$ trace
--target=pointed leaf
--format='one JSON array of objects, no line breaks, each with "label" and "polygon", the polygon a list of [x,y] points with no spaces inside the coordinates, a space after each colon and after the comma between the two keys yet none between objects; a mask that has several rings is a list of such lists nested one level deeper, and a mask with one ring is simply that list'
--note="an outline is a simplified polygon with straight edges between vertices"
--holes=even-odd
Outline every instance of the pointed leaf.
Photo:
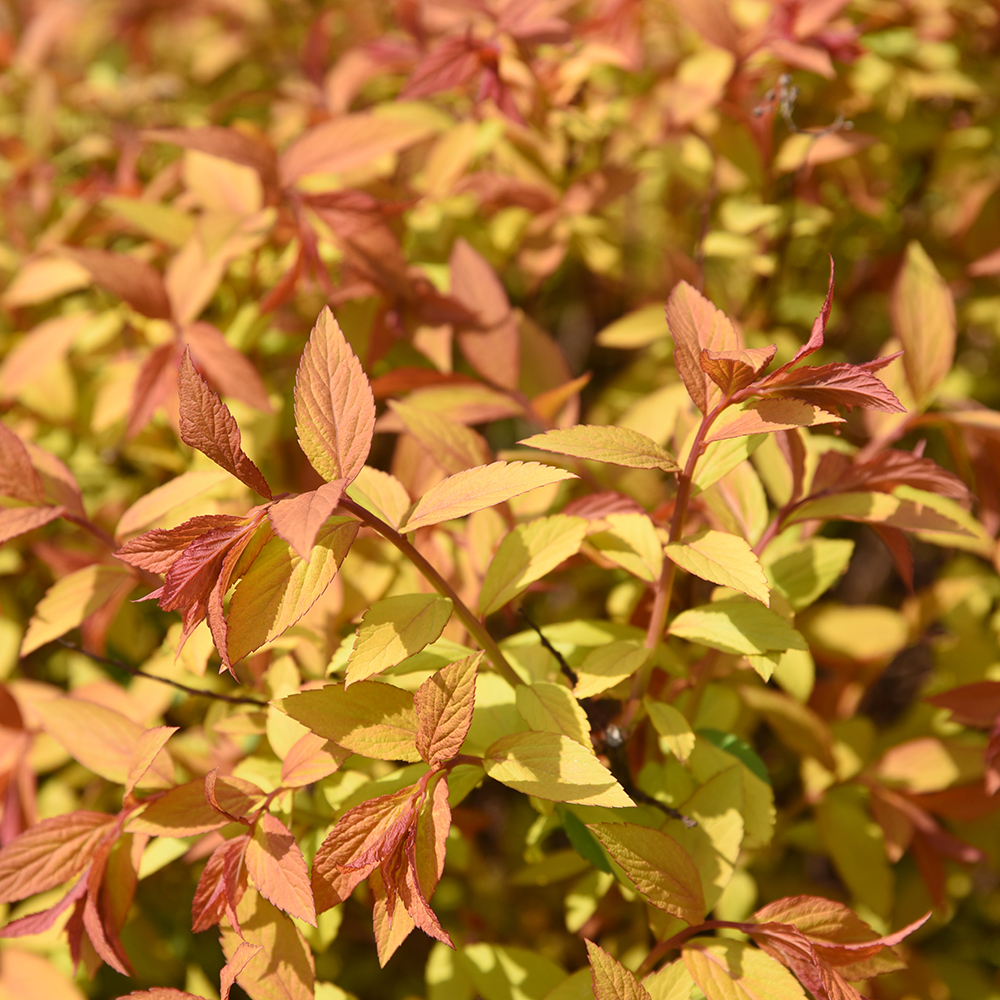
[{"label": "pointed leaf", "polygon": [[651,904],[691,924],[697,924],[705,918],[705,902],[699,872],[694,862],[684,848],[664,832],[635,824],[600,823],[587,825],[610,855],[623,869],[635,886]]},{"label": "pointed leaf", "polygon": [[833,739],[827,724],[811,709],[785,694],[771,688],[760,688],[747,685],[739,689],[743,699],[750,708],[764,716],[775,732],[791,749],[804,756],[814,756],[832,772],[837,768],[833,755]]},{"label": "pointed leaf", "polygon": [[505,536],[485,575],[479,599],[481,613],[488,615],[500,609],[535,581],[545,576],[566,560],[577,553],[587,533],[588,525],[586,519],[559,514],[540,518],[518,526]]},{"label": "pointed leaf", "polygon": [[682,612],[670,624],[669,634],[727,652],[745,654],[761,654],[770,650],[797,649],[806,650],[807,646],[802,636],[780,616],[756,602],[740,598],[731,598],[718,601]]},{"label": "pointed leaf", "polygon": [[845,407],[849,410],[856,406],[888,413],[904,412],[904,408],[893,392],[873,373],[895,359],[888,357],[861,365],[834,363],[816,367],[806,366],[791,370],[780,369],[757,384],[752,391],[767,397],[792,398],[835,412],[837,407]]},{"label": "pointed leaf", "polygon": [[491,507],[537,488],[577,477],[567,471],[531,462],[497,462],[458,473],[431,488],[417,503],[400,530],[409,533],[418,528],[461,517],[472,512]]},{"label": "pointed leaf", "polygon": [[588,544],[598,551],[602,556],[647,583],[655,584],[661,577],[664,556],[663,539],[658,535],[651,519],[645,512],[607,513],[604,517],[608,530],[589,535]]},{"label": "pointed leaf", "polygon": [[261,496],[270,498],[271,492],[259,469],[242,451],[240,431],[229,409],[209,387],[192,363],[189,352],[185,350],[178,376],[181,440],[200,451]]},{"label": "pointed leaf", "polygon": [[[143,833],[161,837],[182,838],[212,831],[225,825],[228,821],[223,814],[212,808],[206,799],[204,779],[197,779],[167,791],[144,806],[143,811],[129,820],[126,827],[128,832]],[[265,793],[251,782],[229,775],[218,775],[216,779],[214,792],[217,800],[227,814],[245,816],[261,806]]]},{"label": "pointed leaf", "polygon": [[276,533],[287,542],[300,557],[308,562],[311,551],[316,542],[316,538],[323,525],[337,507],[344,492],[345,480],[339,479],[325,484],[315,490],[277,501],[268,508],[268,517]]},{"label": "pointed leaf", "polygon": [[264,811],[258,820],[246,848],[245,861],[249,880],[267,900],[291,915],[316,927],[316,913],[305,860],[291,833],[276,816]]},{"label": "pointed leaf", "polygon": [[351,753],[347,750],[310,732],[302,736],[290,749],[282,762],[281,783],[283,787],[296,788],[312,784],[336,772]]},{"label": "pointed leaf", "polygon": [[714,939],[696,939],[685,944],[682,950],[683,959],[688,970],[708,1000],[805,1000],[806,995],[797,981],[783,966],[763,952],[744,942]]},{"label": "pointed leaf", "polygon": [[518,712],[532,730],[538,732],[548,732],[566,735],[588,749],[592,747],[590,735],[590,724],[583,708],[569,689],[559,684],[546,682],[518,685],[515,693]]},{"label": "pointed leaf", "polygon": [[971,534],[965,527],[923,504],[881,492],[848,492],[830,496],[808,499],[790,514],[784,523],[791,524],[813,519],[824,520],[838,519],[881,524],[907,531],[921,531],[942,532],[961,535]]},{"label": "pointed leaf", "polygon": [[375,403],[368,380],[329,308],[324,308],[315,325],[303,353],[296,376],[295,391],[295,413],[299,442],[313,467],[328,481],[344,479],[348,484],[356,478],[368,456],[374,431]]},{"label": "pointed leaf", "polygon": [[592,941],[586,941],[591,970],[591,978],[594,1000],[652,1000],[650,994],[638,981],[633,973]]},{"label": "pointed leaf", "polygon": [[404,485],[394,476],[365,465],[345,492],[350,498],[397,530],[411,505],[410,498]]},{"label": "pointed leaf", "polygon": [[416,739],[416,749],[432,768],[452,758],[458,753],[471,725],[474,704],[477,669],[484,653],[480,652],[447,665],[423,682],[414,695],[414,707],[418,720],[418,731]]},{"label": "pointed leaf", "polygon": [[843,418],[813,403],[796,398],[767,398],[754,400],[728,408],[712,426],[705,438],[706,443],[733,439],[755,434],[770,433],[782,430],[844,422]]},{"label": "pointed leaf", "polygon": [[24,444],[16,434],[0,422],[0,496],[12,497],[34,503],[45,499],[45,488],[41,477],[34,467]]},{"label": "pointed leaf", "polygon": [[484,767],[489,776],[516,790],[548,800],[615,807],[634,804],[613,775],[598,760],[594,754],[569,737],[557,734],[529,732],[511,734],[495,741],[484,754]]},{"label": "pointed leaf", "polygon": [[695,746],[696,738],[690,724],[684,715],[672,705],[663,702],[653,701],[648,697],[643,701],[651,721],[662,741],[666,743],[672,753],[681,761],[686,761]]},{"label": "pointed leaf", "polygon": [[769,364],[776,352],[776,344],[765,348],[715,351],[706,348],[701,351],[699,361],[702,369],[722,391],[724,395],[729,396],[751,384],[759,372]]},{"label": "pointed leaf", "polygon": [[347,663],[346,685],[349,687],[403,661],[439,638],[451,616],[453,608],[451,600],[435,594],[409,594],[384,599],[375,603],[365,612]]},{"label": "pointed leaf", "polygon": [[237,586],[231,600],[228,617],[228,656],[233,663],[279,635],[301,618],[323,594],[335,576],[357,534],[358,522],[348,518],[329,518],[320,529],[308,563],[293,552],[283,539],[273,538],[265,544]]},{"label": "pointed leaf", "polygon": [[245,941],[236,948],[236,949],[223,968],[220,974],[220,1000],[228,1000],[232,987],[235,983],[237,978],[244,970],[251,960],[261,950],[261,946]]},{"label": "pointed leaf", "polygon": [[169,739],[180,727],[160,726],[144,731],[137,741],[133,749],[125,783],[125,793],[126,797],[131,794],[137,783],[141,780]]},{"label": "pointed leaf", "polygon": [[706,529],[677,543],[668,544],[665,550],[668,557],[681,568],[703,579],[737,590],[762,603],[765,607],[769,607],[770,595],[765,574],[755,554],[746,540],[736,535]]},{"label": "pointed leaf", "polygon": [[650,469],[657,468],[667,472],[676,472],[680,468],[672,455],[647,436],[630,428],[607,425],[577,425],[569,428],[553,430],[522,439],[519,444],[540,450],[595,461],[600,461],[629,468]]},{"label": "pointed leaf", "polygon": [[161,274],[149,264],[133,256],[94,249],[73,248],[64,251],[70,257],[89,271],[96,282],[141,314],[154,319],[166,320],[171,318],[171,309]]},{"label": "pointed leaf", "polygon": [[180,506],[228,480],[225,471],[216,469],[186,472],[145,494],[122,514],[116,528],[116,536],[121,537],[142,530]]},{"label": "pointed leaf", "polygon": [[590,651],[582,663],[576,668],[577,682],[574,688],[574,693],[577,698],[591,697],[613,687],[643,667],[652,658],[652,651],[633,640],[623,640],[604,644]]},{"label": "pointed leaf", "polygon": [[930,401],[935,390],[951,369],[953,363],[957,330],[954,301],[950,289],[919,242],[911,241],[907,246],[905,259],[892,292],[891,309],[894,332],[904,347],[903,362],[907,380],[914,397],[922,409]]},{"label": "pointed leaf", "polygon": [[341,685],[329,685],[321,689],[303,692],[283,699],[279,704],[282,710],[317,734],[354,752],[377,759],[416,761],[421,758],[415,747],[419,726],[413,706],[413,695],[391,685],[370,681],[355,683],[348,691]]},{"label": "pointed leaf", "polygon": [[45,525],[56,519],[66,512],[62,506],[45,506],[39,507],[29,506],[27,507],[0,508],[0,545],[20,535],[36,529]]}]

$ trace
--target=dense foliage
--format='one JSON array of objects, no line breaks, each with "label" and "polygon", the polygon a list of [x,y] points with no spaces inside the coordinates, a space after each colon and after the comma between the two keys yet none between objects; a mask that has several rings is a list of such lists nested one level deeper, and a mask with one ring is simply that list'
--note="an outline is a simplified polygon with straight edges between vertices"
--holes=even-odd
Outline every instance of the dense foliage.
[{"label": "dense foliage", "polygon": [[0,272],[0,904],[0,993],[16,1000],[141,997],[489,1000],[717,1000],[874,997],[979,1000],[1000,996],[1000,643],[998,635],[1000,232],[1000,14],[986,0],[284,0],[28,0],[0,7]]}]

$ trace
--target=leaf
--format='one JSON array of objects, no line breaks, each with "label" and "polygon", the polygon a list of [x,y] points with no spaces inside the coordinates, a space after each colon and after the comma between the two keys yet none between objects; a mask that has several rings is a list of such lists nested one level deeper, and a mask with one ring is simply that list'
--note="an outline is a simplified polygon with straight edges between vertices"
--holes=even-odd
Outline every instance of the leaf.
[{"label": "leaf", "polygon": [[593,748],[590,736],[590,724],[582,707],[569,689],[560,684],[546,682],[518,685],[515,692],[517,710],[532,731],[548,732],[566,735],[588,749]]},{"label": "leaf", "polygon": [[505,536],[487,570],[479,597],[479,606],[482,614],[488,615],[497,611],[537,580],[542,578],[579,551],[587,532],[588,524],[584,519],[560,514],[536,519],[526,524],[519,525]]},{"label": "leaf", "polygon": [[[54,698],[36,702],[33,706],[45,730],[81,764],[107,780],[120,784],[127,782],[134,755],[145,730],[142,726],[109,707],[71,696]],[[161,751],[154,758],[153,764],[137,783],[147,788],[170,788],[173,784],[173,766],[166,754]]]},{"label": "leaf", "polygon": [[27,260],[19,267],[13,280],[9,283],[0,300],[6,308],[11,309],[45,302],[69,292],[88,287],[91,283],[91,277],[86,268],[65,257],[35,257]]},{"label": "leaf", "polygon": [[540,450],[593,461],[600,461],[629,468],[644,469],[660,469],[667,472],[677,472],[680,468],[672,455],[647,436],[633,429],[610,425],[576,425],[569,428],[552,430],[520,440],[519,444]]},{"label": "leaf", "polygon": [[681,761],[686,761],[695,746],[696,738],[690,724],[683,714],[671,704],[655,701],[646,696],[643,703],[654,727],[661,738],[661,744],[665,743],[673,754]]},{"label": "leaf", "polygon": [[316,913],[305,860],[291,833],[277,817],[265,811],[257,821],[246,847],[245,860],[249,881],[269,901],[292,916],[316,927]]},{"label": "leaf", "polygon": [[751,384],[759,372],[771,362],[777,349],[775,344],[765,348],[716,351],[704,348],[700,353],[699,362],[702,369],[722,391],[723,395],[728,397]]},{"label": "leaf", "polygon": [[25,445],[17,435],[0,422],[0,495],[33,502],[45,500],[45,487],[41,477],[34,467]]},{"label": "leaf", "polygon": [[669,298],[666,310],[667,325],[674,340],[674,362],[690,396],[702,413],[707,413],[719,398],[719,391],[701,367],[701,349],[716,351],[735,351],[741,348],[738,336],[730,320],[700,293],[683,280],[676,285]]},{"label": "leaf", "polygon": [[660,580],[664,558],[663,541],[658,535],[651,519],[645,512],[628,513],[606,513],[603,518],[608,526],[607,530],[590,535],[586,541],[604,557],[645,582],[655,584]]},{"label": "leaf", "polygon": [[695,988],[695,984],[682,959],[678,959],[662,967],[658,971],[647,976],[643,981],[643,985],[649,992],[653,1000],[690,1000],[691,994]]},{"label": "leaf", "polygon": [[328,519],[319,531],[308,562],[293,552],[284,540],[273,538],[265,544],[237,586],[231,600],[228,617],[228,654],[232,663],[236,662],[279,635],[301,618],[324,593],[342,564],[357,533],[359,523],[347,517]]},{"label": "leaf", "polygon": [[419,726],[413,703],[413,695],[391,685],[370,681],[360,681],[347,690],[341,685],[329,685],[321,689],[303,692],[283,699],[278,705],[282,710],[317,734],[354,752],[377,759],[415,761],[421,758],[415,747]]},{"label": "leaf", "polygon": [[665,550],[668,557],[681,568],[701,578],[739,591],[769,607],[770,595],[766,577],[755,554],[747,541],[736,535],[707,529],[680,541],[666,545]]},{"label": "leaf", "polygon": [[185,472],[139,498],[120,516],[116,529],[116,536],[122,537],[143,529],[167,515],[176,507],[180,506],[224,482],[227,477],[222,470],[210,469]]},{"label": "leaf", "polygon": [[169,143],[231,161],[257,170],[266,185],[271,186],[277,183],[275,154],[268,146],[236,129],[213,126],[204,126],[195,128],[168,128],[143,130],[142,139]]},{"label": "leaf", "polygon": [[364,466],[345,492],[350,498],[397,530],[410,507],[411,501],[405,487],[396,477],[368,466]]},{"label": "leaf", "polygon": [[271,492],[259,469],[242,451],[240,431],[229,409],[209,387],[192,363],[189,351],[185,350],[178,376],[180,433],[184,442],[200,451],[261,496],[271,498]]},{"label": "leaf", "polygon": [[328,481],[344,479],[348,484],[356,478],[368,456],[374,431],[375,405],[369,382],[330,310],[324,307],[313,329],[302,355],[295,381],[295,414],[299,443],[314,468]]},{"label": "leaf", "polygon": [[332,481],[312,491],[277,501],[268,507],[268,518],[276,533],[290,545],[297,555],[308,562],[318,534],[339,503],[344,491],[345,481],[341,479]]},{"label": "leaf", "polygon": [[282,761],[281,776],[282,787],[294,788],[301,787],[315,783],[336,772],[351,753],[347,750],[310,732],[303,735],[289,750]]},{"label": "leaf", "polygon": [[695,939],[684,944],[682,955],[686,967],[708,1000],[805,1000],[805,994],[801,986],[785,968],[765,953],[744,942],[718,939]]},{"label": "leaf", "polygon": [[487,775],[516,790],[548,800],[615,807],[634,804],[611,773],[600,763],[594,754],[569,737],[557,734],[528,732],[511,734],[493,742],[484,755],[484,765]]},{"label": "leaf", "polygon": [[265,413],[273,412],[267,389],[256,369],[247,357],[230,345],[220,330],[210,323],[199,321],[187,324],[183,333],[198,367],[221,394],[235,398]]},{"label": "leaf", "polygon": [[968,529],[924,504],[879,492],[848,492],[830,496],[808,499],[794,510],[785,521],[786,525],[814,519],[821,520],[836,519],[865,522],[893,527],[906,531],[929,531],[965,535],[972,534]]},{"label": "leaf", "polygon": [[830,771],[836,771],[836,764],[833,754],[833,738],[828,727],[821,717],[811,709],[787,695],[772,689],[746,685],[740,688],[740,694],[749,707],[764,716],[777,735],[794,751],[805,756],[815,757]]},{"label": "leaf", "polygon": [[705,442],[709,443],[763,433],[771,433],[783,430],[845,422],[843,418],[824,409],[821,405],[795,398],[764,398],[750,401],[728,408],[712,426],[704,438]]},{"label": "leaf", "polygon": [[702,922],[705,914],[705,901],[698,869],[686,850],[665,832],[629,823],[600,823],[587,826],[650,904],[693,925]]},{"label": "leaf", "polygon": [[407,533],[422,527],[461,517],[472,512],[494,506],[534,489],[577,477],[567,471],[533,462],[498,462],[468,470],[449,477],[426,492],[416,504],[400,530]]},{"label": "leaf", "polygon": [[1000,681],[987,680],[956,687],[926,699],[932,705],[950,710],[955,720],[964,725],[982,728],[991,728],[1000,713]]},{"label": "leaf", "polygon": [[660,303],[646,306],[634,311],[615,321],[600,331],[595,339],[597,344],[603,347],[626,349],[640,348],[667,336],[669,332],[664,319],[665,304]]},{"label": "leaf", "polygon": [[236,949],[223,968],[220,974],[220,1000],[228,1000],[231,989],[237,978],[243,971],[252,959],[260,950],[260,946],[244,941]]},{"label": "leaf", "polygon": [[638,982],[633,973],[592,941],[588,940],[586,942],[591,969],[592,987],[595,1000],[653,1000],[647,990]]},{"label": "leaf", "polygon": [[132,752],[125,783],[125,797],[129,796],[152,765],[158,755],[172,735],[177,732],[179,727],[162,726],[145,730],[138,739]]},{"label": "leaf", "polygon": [[731,598],[694,608],[677,615],[670,624],[669,631],[671,635],[727,652],[742,654],[761,654],[770,650],[807,649],[804,639],[781,616],[757,603],[741,598]]},{"label": "leaf", "polygon": [[54,507],[50,506],[36,507],[26,507],[0,508],[0,545],[18,536],[43,526],[63,515],[66,511],[64,507],[58,506]]},{"label": "leaf", "polygon": [[87,618],[105,606],[122,587],[134,582],[134,578],[120,566],[94,564],[64,576],[51,587],[36,607],[21,645],[21,655],[25,656],[81,624]]},{"label": "leaf", "polygon": [[[408,405],[394,400],[389,400],[390,411],[399,418],[406,430],[418,440],[447,474],[451,475],[461,471],[488,463],[492,457],[492,453],[486,441],[481,435],[462,424],[425,408]],[[381,421],[379,427],[383,429]]]},{"label": "leaf", "polygon": [[[204,779],[200,778],[171,789],[146,804],[142,812],[131,817],[126,826],[127,832],[144,833],[161,837],[183,838],[216,830],[229,822],[225,816],[212,807],[206,799]],[[250,782],[230,775],[218,775],[216,779],[214,792],[217,800],[229,815],[245,816],[261,806],[266,793]]]},{"label": "leaf", "polygon": [[419,652],[439,637],[450,619],[453,608],[451,600],[435,594],[409,594],[387,598],[374,604],[365,612],[347,663],[346,687],[373,676]]},{"label": "leaf", "polygon": [[957,330],[954,301],[950,289],[919,242],[915,240],[908,243],[904,261],[892,291],[890,306],[894,332],[904,347],[903,362],[908,384],[919,406],[923,409],[930,402],[936,389],[951,369],[954,357]]},{"label": "leaf", "polygon": [[153,319],[170,320],[171,309],[162,277],[158,271],[149,264],[133,256],[94,249],[72,248],[63,251],[73,260],[84,267],[97,283],[143,315]]},{"label": "leaf", "polygon": [[905,412],[895,394],[873,373],[893,360],[892,356],[863,364],[833,363],[821,366],[805,366],[791,370],[780,369],[753,386],[753,391],[762,396],[797,399],[830,411],[841,405],[849,410],[856,406],[888,413]]},{"label": "leaf", "polygon": [[260,948],[236,976],[236,981],[252,1000],[314,1000],[314,963],[311,950],[292,920],[253,890],[248,890],[237,907],[240,933],[225,927],[222,931],[222,946],[228,962],[233,960],[244,942]]},{"label": "leaf", "polygon": [[423,682],[414,695],[414,708],[419,722],[415,746],[422,757],[433,769],[458,754],[470,727],[474,705],[477,668],[484,654],[480,652],[447,665]]},{"label": "leaf", "polygon": [[101,841],[111,833],[116,821],[116,816],[90,811],[78,811],[42,820],[22,833],[0,849],[0,901],[8,903],[57,887],[82,871],[91,863],[94,853]]},{"label": "leaf", "polygon": [[231,926],[238,929],[239,921],[235,911],[248,886],[244,859],[250,835],[245,833],[224,841],[212,852],[200,876],[192,902],[192,930],[197,933],[220,924],[223,918],[227,918]]},{"label": "leaf", "polygon": [[652,651],[633,641],[626,640],[607,643],[589,652],[583,662],[576,668],[577,682],[574,688],[574,694],[579,699],[593,696],[613,687],[646,665],[652,657]]},{"label": "leaf", "polygon": [[774,560],[765,569],[775,589],[788,600],[794,611],[800,611],[812,604],[829,589],[846,570],[854,551],[854,542],[846,539],[831,539],[815,537]]}]

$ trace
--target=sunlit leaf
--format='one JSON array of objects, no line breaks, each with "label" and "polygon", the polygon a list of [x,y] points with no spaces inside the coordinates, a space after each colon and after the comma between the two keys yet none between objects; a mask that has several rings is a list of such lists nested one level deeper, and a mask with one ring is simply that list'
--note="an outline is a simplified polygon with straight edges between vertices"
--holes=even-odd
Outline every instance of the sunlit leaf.
[{"label": "sunlit leaf", "polygon": [[528,447],[578,458],[604,462],[629,468],[652,469],[657,468],[669,472],[679,471],[676,460],[653,440],[635,430],[617,426],[577,425],[569,428],[553,430],[523,439],[519,443]]},{"label": "sunlit leaf", "polygon": [[683,569],[701,578],[739,591],[761,602],[766,608],[769,604],[770,596],[765,574],[748,542],[736,535],[710,530],[704,531],[666,546],[666,555]]}]

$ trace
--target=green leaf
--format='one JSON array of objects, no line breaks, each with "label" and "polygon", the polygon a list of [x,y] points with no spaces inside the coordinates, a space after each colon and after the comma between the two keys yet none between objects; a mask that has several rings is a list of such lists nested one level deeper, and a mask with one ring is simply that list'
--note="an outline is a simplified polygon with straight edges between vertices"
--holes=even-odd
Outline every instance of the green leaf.
[{"label": "green leaf", "polygon": [[517,709],[532,731],[559,733],[568,736],[587,748],[591,748],[590,725],[585,712],[571,691],[561,684],[545,682],[518,685],[515,693]]},{"label": "green leaf", "polygon": [[711,742],[717,747],[734,756],[739,760],[754,774],[764,782],[770,785],[771,781],[765,765],[757,753],[746,743],[733,734],[709,728],[698,729],[698,734]]},{"label": "green leaf", "polygon": [[765,607],[769,606],[770,595],[765,574],[749,543],[737,535],[707,529],[676,543],[668,544],[665,550],[668,557],[681,568],[703,579],[737,590],[762,603]]},{"label": "green leaf", "polygon": [[264,546],[238,584],[231,600],[227,622],[228,629],[227,644],[229,659],[234,663],[278,636],[302,617],[323,594],[335,576],[357,534],[358,522],[349,517],[329,518],[319,532],[308,562],[292,551],[287,542],[278,537],[271,538]]},{"label": "green leaf", "polygon": [[[481,942],[464,947],[457,952],[458,963],[474,985],[476,994],[484,1000],[541,1000],[567,977],[565,971],[550,959],[529,949],[511,946],[500,946]],[[441,1000],[449,1000],[442,995]]]},{"label": "green leaf", "polygon": [[633,641],[616,641],[592,650],[576,670],[578,679],[574,692],[577,698],[590,697],[611,688],[643,667],[651,659],[652,651]]},{"label": "green leaf", "polygon": [[364,614],[347,664],[346,679],[347,686],[371,677],[421,651],[440,636],[452,614],[453,606],[450,599],[434,594],[409,594],[384,599],[373,604]]},{"label": "green leaf", "polygon": [[741,941],[697,938],[684,944],[682,955],[686,967],[708,1000],[805,1000],[806,995],[799,983],[785,967],[756,947]]},{"label": "green leaf", "polygon": [[518,526],[505,537],[487,570],[479,598],[479,607],[484,616],[494,613],[523,591],[527,586],[549,573],[564,561],[577,553],[586,535],[588,523],[585,519],[558,514],[541,518]]},{"label": "green leaf", "polygon": [[[730,472],[749,457],[767,438],[767,434],[753,434],[746,437],[738,437],[709,443],[697,463],[692,478],[692,496],[696,496]],[[693,428],[678,456],[678,461],[685,462],[697,430]]]},{"label": "green leaf", "polygon": [[672,705],[663,702],[655,701],[648,697],[644,701],[644,705],[657,732],[661,738],[661,746],[665,743],[671,752],[681,761],[686,761],[695,745],[696,737],[686,717]]},{"label": "green leaf", "polygon": [[578,854],[592,864],[595,868],[608,874],[612,873],[612,868],[605,853],[600,844],[589,829],[576,815],[564,808],[557,806],[556,811],[562,821],[564,830],[571,844]]},{"label": "green leaf", "polygon": [[764,716],[777,735],[790,749],[802,755],[816,757],[828,770],[836,771],[836,764],[833,754],[833,737],[827,724],[816,712],[782,692],[769,688],[745,685],[740,688],[740,694],[749,707]]},{"label": "green leaf", "polygon": [[356,753],[377,759],[414,762],[421,759],[415,745],[419,727],[411,693],[387,684],[362,680],[348,689],[338,684],[285,697],[278,705],[284,712],[320,736]]},{"label": "green leaf", "polygon": [[588,541],[602,556],[639,578],[649,583],[656,583],[660,578],[663,561],[663,544],[651,520],[647,515],[638,513],[608,514],[603,519],[609,526],[607,530],[590,535]]},{"label": "green leaf", "polygon": [[484,767],[489,776],[516,790],[548,800],[614,807],[634,805],[617,780],[600,762],[595,754],[568,736],[552,733],[527,732],[504,736],[489,747],[484,755]]},{"label": "green leaf", "polygon": [[671,635],[727,652],[739,654],[761,654],[771,650],[806,649],[805,640],[782,617],[758,603],[744,598],[732,598],[697,607],[681,613],[670,624]]},{"label": "green leaf", "polygon": [[827,591],[846,570],[854,550],[854,542],[847,539],[831,539],[816,537],[787,552],[768,564],[765,569],[773,585],[789,602],[796,612],[808,607]]},{"label": "green leaf", "polygon": [[651,904],[691,924],[701,923],[705,914],[705,903],[700,876],[696,865],[685,849],[667,834],[659,830],[633,824],[602,823],[588,825],[588,829],[594,834],[614,860],[619,864],[636,887]]},{"label": "green leaf", "polygon": [[646,977],[642,982],[653,1000],[690,1000],[692,992],[695,988],[695,984],[682,959],[678,959]]},{"label": "green leaf", "polygon": [[660,469],[667,472],[680,471],[675,458],[653,440],[640,432],[628,428],[609,425],[577,425],[569,428],[553,430],[521,440],[520,444],[544,451],[636,469]]}]

